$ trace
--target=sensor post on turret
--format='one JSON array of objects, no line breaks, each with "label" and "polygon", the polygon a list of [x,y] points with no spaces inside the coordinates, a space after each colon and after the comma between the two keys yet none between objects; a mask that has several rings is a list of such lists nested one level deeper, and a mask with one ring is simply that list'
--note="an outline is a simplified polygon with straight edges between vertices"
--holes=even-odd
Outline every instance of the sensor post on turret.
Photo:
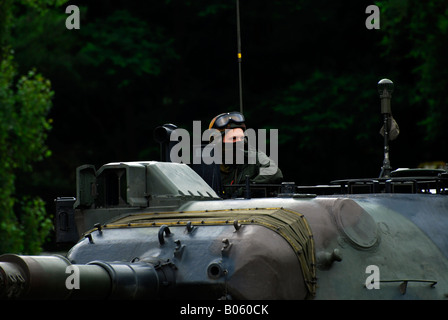
[{"label": "sensor post on turret", "polygon": [[378,92],[380,96],[381,102],[381,114],[383,115],[384,141],[384,150],[383,167],[382,165],[379,178],[386,178],[390,177],[390,173],[392,170],[390,163],[389,151],[390,129],[391,112],[391,100],[392,94],[394,90],[394,85],[392,81],[388,79],[383,79],[378,82]]}]

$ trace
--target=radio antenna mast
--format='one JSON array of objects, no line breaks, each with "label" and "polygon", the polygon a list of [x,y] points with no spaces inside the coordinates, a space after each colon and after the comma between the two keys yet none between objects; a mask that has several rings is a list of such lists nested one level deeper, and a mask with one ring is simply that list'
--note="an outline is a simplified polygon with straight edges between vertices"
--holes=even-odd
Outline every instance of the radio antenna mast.
[{"label": "radio antenna mast", "polygon": [[238,59],[239,79],[239,96],[240,112],[243,113],[243,109],[242,88],[242,72],[241,65],[242,61],[241,44],[241,34],[240,19],[239,0],[236,0],[236,5],[237,25],[237,48],[238,52],[237,55]]}]

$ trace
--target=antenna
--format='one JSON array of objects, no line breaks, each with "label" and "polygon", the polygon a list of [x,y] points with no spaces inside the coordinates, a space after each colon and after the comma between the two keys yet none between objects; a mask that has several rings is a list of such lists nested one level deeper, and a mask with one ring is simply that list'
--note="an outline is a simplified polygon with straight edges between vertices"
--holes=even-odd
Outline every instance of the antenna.
[{"label": "antenna", "polygon": [[241,44],[241,34],[240,19],[239,0],[236,0],[236,5],[237,25],[237,48],[238,52],[237,55],[238,59],[239,79],[239,95],[240,113],[243,113],[243,109],[242,88],[242,72],[241,65],[242,61]]}]

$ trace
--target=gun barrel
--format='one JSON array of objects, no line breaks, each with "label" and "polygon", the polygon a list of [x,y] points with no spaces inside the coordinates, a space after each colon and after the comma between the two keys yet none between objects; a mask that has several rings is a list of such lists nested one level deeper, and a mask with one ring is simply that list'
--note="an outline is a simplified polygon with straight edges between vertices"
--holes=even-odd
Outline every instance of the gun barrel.
[{"label": "gun barrel", "polygon": [[28,256],[8,254],[0,256],[0,298],[5,299],[78,299],[94,298],[103,299],[153,299],[157,297],[161,281],[166,281],[158,272],[153,264],[144,262],[131,263],[125,262],[113,262],[93,261],[87,264],[72,264],[65,258],[61,256]]}]

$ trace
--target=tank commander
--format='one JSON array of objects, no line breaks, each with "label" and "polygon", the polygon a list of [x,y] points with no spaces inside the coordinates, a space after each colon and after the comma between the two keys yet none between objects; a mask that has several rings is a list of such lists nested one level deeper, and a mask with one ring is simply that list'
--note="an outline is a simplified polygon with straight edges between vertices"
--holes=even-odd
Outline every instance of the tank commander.
[{"label": "tank commander", "polygon": [[[210,121],[209,129],[216,129],[221,132],[222,146],[222,161],[220,165],[220,169],[222,185],[244,184],[246,180],[246,176],[249,176],[250,183],[267,184],[281,183],[283,176],[282,172],[274,162],[263,152],[255,149],[250,146],[244,133],[246,130],[245,119],[242,113],[237,112],[221,113]],[[238,148],[243,148],[242,152],[244,156],[243,164],[238,162],[236,157],[238,153]],[[233,159],[230,164],[226,163],[224,155],[232,150]],[[251,157],[255,159],[255,163],[248,161]],[[216,143],[216,141],[211,141],[211,143]],[[259,169],[263,169],[261,174]]]}]

